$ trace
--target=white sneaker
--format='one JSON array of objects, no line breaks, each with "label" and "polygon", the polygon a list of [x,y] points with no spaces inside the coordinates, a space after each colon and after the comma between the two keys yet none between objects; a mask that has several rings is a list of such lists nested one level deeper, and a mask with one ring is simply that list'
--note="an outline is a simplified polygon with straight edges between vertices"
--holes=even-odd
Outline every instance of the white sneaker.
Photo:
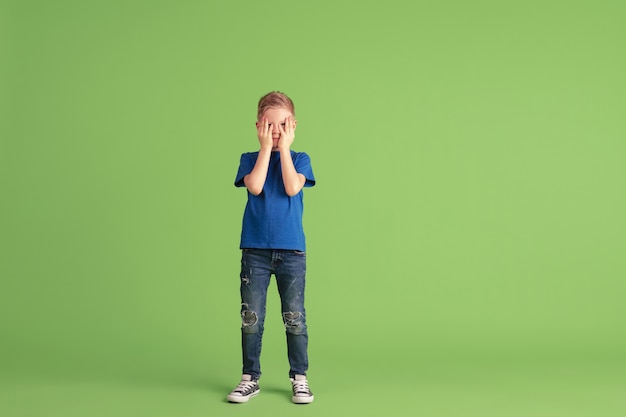
[{"label": "white sneaker", "polygon": [[252,381],[251,375],[243,374],[241,381],[235,389],[226,397],[229,402],[240,403],[245,403],[251,398],[255,396],[260,392],[260,388],[257,381]]},{"label": "white sneaker", "polygon": [[297,404],[305,404],[312,403],[314,399],[314,396],[309,387],[307,382],[306,376],[302,375],[295,375],[295,377],[290,379],[292,383],[292,387],[293,391],[292,401]]}]

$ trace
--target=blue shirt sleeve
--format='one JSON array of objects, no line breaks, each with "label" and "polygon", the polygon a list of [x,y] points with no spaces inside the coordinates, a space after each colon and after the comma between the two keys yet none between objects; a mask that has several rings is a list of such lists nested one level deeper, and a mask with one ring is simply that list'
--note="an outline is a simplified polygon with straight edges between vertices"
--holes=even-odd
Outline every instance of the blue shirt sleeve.
[{"label": "blue shirt sleeve", "polygon": [[256,162],[256,157],[258,153],[245,153],[241,155],[240,162],[238,170],[234,184],[237,187],[244,187],[245,185],[243,180],[245,176],[249,174],[253,169]]},{"label": "blue shirt sleeve", "polygon": [[294,161],[294,166],[297,172],[302,174],[306,177],[305,187],[310,187],[314,186],[316,182],[314,176],[311,164],[310,157],[305,152],[296,153],[293,157]]}]

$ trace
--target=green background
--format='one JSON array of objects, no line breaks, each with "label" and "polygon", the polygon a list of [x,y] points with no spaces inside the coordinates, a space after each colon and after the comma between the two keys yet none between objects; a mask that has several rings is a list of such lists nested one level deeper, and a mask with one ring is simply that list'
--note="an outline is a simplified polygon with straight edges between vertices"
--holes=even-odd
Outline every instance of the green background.
[{"label": "green background", "polygon": [[[0,11],[0,179],[1,183],[0,412],[3,416],[180,416],[281,415],[566,416],[614,416],[626,413],[626,306],[624,300],[626,269],[626,76],[626,5],[620,1],[234,1],[3,1]],[[271,90],[282,90],[294,99],[299,123],[294,149],[310,154],[318,185],[305,191],[305,227],[308,245],[307,307],[310,335],[310,379],[317,401],[308,407],[291,405],[284,334],[274,282],[270,294],[264,344],[262,394],[246,405],[229,405],[224,398],[240,379],[238,243],[246,192],[232,185],[241,153],[258,149],[254,124],[258,97]]]}]

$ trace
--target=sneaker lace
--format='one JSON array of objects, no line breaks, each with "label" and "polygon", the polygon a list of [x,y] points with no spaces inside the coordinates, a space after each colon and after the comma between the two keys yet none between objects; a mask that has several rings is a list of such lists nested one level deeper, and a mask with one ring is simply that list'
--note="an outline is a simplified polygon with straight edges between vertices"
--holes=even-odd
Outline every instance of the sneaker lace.
[{"label": "sneaker lace", "polygon": [[247,392],[252,391],[256,384],[256,381],[248,381],[242,380],[233,391],[234,392],[246,393]]},{"label": "sneaker lace", "polygon": [[310,394],[310,389],[308,385],[308,381],[306,380],[300,380],[298,381],[293,381],[293,390],[294,394],[302,393],[306,394]]}]

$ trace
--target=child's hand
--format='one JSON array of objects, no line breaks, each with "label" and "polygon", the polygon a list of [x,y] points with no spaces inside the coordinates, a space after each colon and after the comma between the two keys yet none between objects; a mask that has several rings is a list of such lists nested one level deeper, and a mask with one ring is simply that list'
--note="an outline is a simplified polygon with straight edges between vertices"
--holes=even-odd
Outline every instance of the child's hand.
[{"label": "child's hand", "polygon": [[272,128],[267,118],[263,117],[260,121],[256,123],[257,129],[257,134],[258,138],[261,148],[272,149],[273,145],[272,134]]},{"label": "child's hand", "polygon": [[283,129],[282,125],[279,125],[280,137],[278,144],[278,149],[290,149],[291,146],[295,138],[296,121],[290,115],[285,121],[285,126]]},{"label": "child's hand", "polygon": [[256,123],[258,140],[262,149],[265,148],[272,149],[273,145],[272,134],[272,128],[267,118],[263,117],[261,120]]}]

